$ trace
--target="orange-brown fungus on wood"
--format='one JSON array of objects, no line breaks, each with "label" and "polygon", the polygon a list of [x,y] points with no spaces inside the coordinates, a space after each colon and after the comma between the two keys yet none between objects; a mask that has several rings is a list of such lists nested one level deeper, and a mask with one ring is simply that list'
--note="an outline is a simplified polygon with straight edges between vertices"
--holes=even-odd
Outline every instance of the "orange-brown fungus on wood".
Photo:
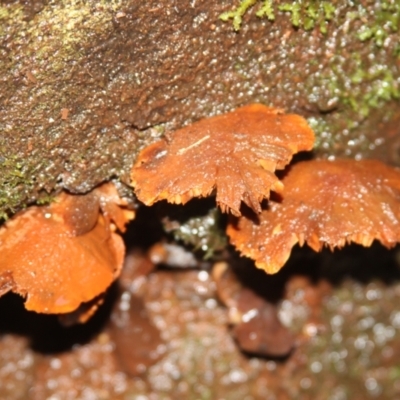
[{"label": "orange-brown fungus on wood", "polygon": [[127,202],[123,199],[121,199],[114,184],[110,183],[106,183],[93,190],[99,201],[100,207],[105,217],[109,218],[113,223],[112,228],[113,230],[117,229],[121,232],[125,232],[125,227],[128,222],[133,219],[135,215],[134,211],[128,208]]},{"label": "orange-brown fungus on wood", "polygon": [[[115,204],[123,206],[125,202],[113,196],[117,194],[106,184],[86,195],[73,195],[62,193],[53,204],[43,207],[34,206],[17,214],[0,228],[0,295],[10,290],[26,297],[25,307],[29,310],[44,313],[64,313],[73,312],[82,302],[86,302],[103,293],[118,275],[122,266],[125,251],[122,238],[114,232],[111,220],[115,220],[116,225],[122,227],[133,216],[132,212],[114,209]],[[121,215],[125,215],[124,223]]]},{"label": "orange-brown fungus on wood", "polygon": [[324,245],[330,248],[341,247],[350,242],[368,246],[377,238],[385,247],[391,247],[400,241],[400,170],[392,168],[378,161],[370,160],[357,161],[353,160],[316,160],[297,163],[291,167],[283,180],[284,188],[280,201],[270,200],[267,206],[256,219],[246,215],[238,219],[231,218],[226,230],[231,242],[242,254],[255,260],[256,266],[265,270],[269,273],[275,273],[282,267],[289,257],[293,246],[298,243],[301,247],[306,242],[314,251],[320,251]]},{"label": "orange-brown fungus on wood", "polygon": [[222,211],[230,211],[235,215],[240,215],[241,200],[256,212],[261,212],[260,202],[269,196],[270,189],[279,192],[283,186],[273,172],[277,169],[283,169],[290,161],[293,154],[299,151],[312,149],[314,141],[314,133],[303,118],[297,115],[283,114],[281,110],[264,106],[260,104],[252,104],[229,113],[202,120],[175,132],[169,142],[163,139],[145,148],[140,154],[132,172],[132,184],[139,199],[147,205],[163,199],[172,203],[183,204],[195,197],[206,197],[216,188],[216,200]]}]

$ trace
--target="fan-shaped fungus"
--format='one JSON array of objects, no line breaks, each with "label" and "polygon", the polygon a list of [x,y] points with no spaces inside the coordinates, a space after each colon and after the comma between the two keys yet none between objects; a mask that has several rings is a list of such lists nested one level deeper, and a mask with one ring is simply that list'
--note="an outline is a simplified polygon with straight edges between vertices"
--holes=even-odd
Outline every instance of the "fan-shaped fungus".
[{"label": "fan-shaped fungus", "polygon": [[271,273],[275,273],[282,267],[289,257],[292,248],[297,242],[301,246],[306,243],[317,252],[325,245],[331,248],[344,246],[346,243],[353,242],[369,247],[375,238],[388,248],[400,241],[400,171],[378,161],[370,160],[357,161],[353,160],[312,160],[292,165],[283,179],[284,189],[281,195],[281,199],[269,201],[266,207],[258,217],[243,216],[238,219],[231,218],[227,228],[227,233],[231,241],[242,254],[255,260],[257,266]]},{"label": "fan-shaped fungus", "polygon": [[0,269],[1,295],[11,290],[27,298],[24,306],[29,310],[45,313],[65,313],[73,311],[83,302],[87,302],[102,293],[118,275],[122,265],[124,254],[124,245],[121,237],[113,232],[112,219],[121,228],[133,215],[132,211],[117,209],[123,205],[123,200],[115,198],[116,191],[107,184],[86,195],[70,195],[63,192],[52,205],[41,207],[34,206],[17,214],[0,228]]},{"label": "fan-shaped fungus", "polygon": [[202,197],[207,196],[216,188],[216,200],[222,211],[230,211],[235,215],[240,215],[241,200],[257,212],[261,212],[260,202],[269,196],[270,190],[281,191],[282,185],[273,172],[277,169],[282,169],[289,163],[294,153],[312,148],[314,141],[314,133],[303,118],[297,115],[284,115],[281,110],[264,106],[260,104],[252,104],[229,113],[202,120],[175,132],[170,141],[161,140],[145,148],[140,154],[132,172],[132,183],[139,199],[147,205],[163,199],[172,203],[183,204],[195,196]]}]

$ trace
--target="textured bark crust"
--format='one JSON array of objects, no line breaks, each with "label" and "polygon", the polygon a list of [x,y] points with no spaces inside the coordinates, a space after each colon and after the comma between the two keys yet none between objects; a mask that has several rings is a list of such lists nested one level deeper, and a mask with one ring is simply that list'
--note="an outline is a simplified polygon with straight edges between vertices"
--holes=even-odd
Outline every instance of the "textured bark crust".
[{"label": "textured bark crust", "polygon": [[[246,12],[239,32],[235,32],[230,22],[222,22],[218,17],[235,4],[230,0],[199,0],[187,2],[157,0],[141,1],[20,1],[3,2],[0,9],[0,217],[4,218],[23,206],[38,200],[47,201],[49,194],[64,188],[77,193],[87,192],[102,181],[116,178],[129,185],[129,172],[140,149],[158,139],[166,130],[179,128],[198,119],[228,111],[242,105],[258,102],[300,114],[309,119],[317,134],[317,151],[320,155],[369,156],[380,153],[389,162],[398,163],[400,157],[396,149],[388,154],[384,148],[398,149],[398,124],[390,124],[397,116],[398,105],[399,65],[395,39],[398,32],[389,31],[383,47],[372,36],[365,38],[359,33],[363,26],[379,22],[374,3],[367,1],[354,11],[344,0],[335,2],[335,17],[327,23],[326,34],[317,25],[311,30],[294,27],[289,15],[276,9],[274,22],[257,18],[254,7]],[[366,12],[362,19],[350,11],[360,12],[360,7]]]}]

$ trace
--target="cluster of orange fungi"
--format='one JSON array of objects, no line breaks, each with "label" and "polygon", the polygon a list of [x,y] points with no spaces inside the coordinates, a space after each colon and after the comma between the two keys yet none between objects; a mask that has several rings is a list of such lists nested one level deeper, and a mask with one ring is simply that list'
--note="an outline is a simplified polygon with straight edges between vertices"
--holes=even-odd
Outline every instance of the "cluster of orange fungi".
[{"label": "cluster of orange fungi", "polygon": [[[311,160],[288,165],[294,153],[312,149],[314,142],[314,134],[303,118],[297,115],[288,115],[279,110],[254,103],[223,115],[201,121],[175,132],[169,142],[159,141],[144,149],[140,155],[132,171],[132,179],[138,199],[148,205],[162,199],[175,203],[184,203],[196,196],[207,196],[215,190],[217,203],[223,211],[231,211],[226,233],[231,242],[242,254],[255,260],[256,266],[271,274],[279,271],[288,259],[294,245],[307,243],[314,251],[319,251],[324,245],[331,248],[340,247],[351,241],[368,247],[376,239],[388,248],[400,241],[400,171],[375,160]],[[284,169],[281,181],[274,173],[276,169]],[[241,206],[241,202],[245,203],[249,208]]]},{"label": "cluster of orange fungi", "polygon": [[[314,133],[301,116],[285,114],[281,110],[256,104],[240,108],[232,112],[200,121],[175,132],[170,136],[147,147],[140,154],[132,170],[132,185],[139,200],[148,206],[162,199],[182,205],[194,197],[204,197],[215,193],[217,203],[222,211],[231,213],[226,231],[232,244],[244,255],[253,258],[257,266],[270,273],[277,272],[287,260],[294,245],[306,243],[317,252],[324,246],[335,248],[353,242],[368,246],[376,239],[386,246],[391,247],[400,240],[400,172],[377,161],[315,160],[288,165],[295,153],[313,149]],[[39,312],[66,314],[83,308],[77,319],[84,322],[102,300],[101,295],[120,273],[125,252],[123,242],[116,230],[124,232],[125,224],[135,216],[110,182],[85,195],[61,194],[51,205],[40,207],[34,206],[17,214],[0,228],[0,295],[12,290],[26,298],[25,308]],[[283,170],[281,180],[274,174],[277,169]]]}]

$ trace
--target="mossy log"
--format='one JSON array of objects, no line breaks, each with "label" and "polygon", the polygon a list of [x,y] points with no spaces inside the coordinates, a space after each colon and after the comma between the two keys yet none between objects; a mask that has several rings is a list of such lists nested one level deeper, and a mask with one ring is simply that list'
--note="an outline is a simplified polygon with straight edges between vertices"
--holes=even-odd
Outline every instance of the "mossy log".
[{"label": "mossy log", "polygon": [[274,7],[274,18],[257,18],[257,5],[243,13],[240,30],[236,31],[230,22],[222,22],[218,16],[238,5],[232,0],[198,0],[190,2],[119,0],[100,1],[48,0],[26,2],[21,0],[2,2],[0,13],[0,217],[5,218],[29,203],[47,201],[52,194],[62,189],[77,193],[87,192],[103,181],[116,179],[129,185],[129,172],[141,148],[159,138],[165,131],[179,128],[198,119],[224,112],[245,104],[257,102],[284,109],[307,117],[317,134],[316,154],[320,156],[379,157],[392,164],[400,164],[399,137],[400,48],[398,43],[400,7],[396,1],[384,0],[377,11],[374,1],[367,0],[354,7],[344,0],[333,1],[328,17],[317,13],[314,21],[309,21],[317,2],[306,1],[296,8],[297,1],[268,1],[269,7]]}]

